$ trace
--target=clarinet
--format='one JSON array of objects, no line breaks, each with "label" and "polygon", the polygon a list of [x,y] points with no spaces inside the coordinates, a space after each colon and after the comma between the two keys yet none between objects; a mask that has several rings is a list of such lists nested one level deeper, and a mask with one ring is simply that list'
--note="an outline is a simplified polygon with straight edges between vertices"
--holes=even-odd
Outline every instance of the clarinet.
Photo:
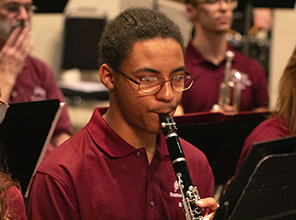
[{"label": "clarinet", "polygon": [[200,197],[197,188],[193,186],[192,182],[185,157],[178,137],[176,124],[173,120],[168,114],[159,114],[160,122],[163,134],[164,134],[169,153],[170,157],[177,179],[182,197],[183,197],[182,202],[183,209],[186,219],[187,220],[200,220],[204,218],[201,212],[201,208],[196,205],[196,201],[200,199]]}]

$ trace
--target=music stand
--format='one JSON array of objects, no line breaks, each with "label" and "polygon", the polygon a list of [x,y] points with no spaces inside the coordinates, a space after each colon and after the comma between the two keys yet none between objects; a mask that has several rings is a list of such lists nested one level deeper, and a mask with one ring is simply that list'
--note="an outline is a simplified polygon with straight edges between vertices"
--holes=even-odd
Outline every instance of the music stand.
[{"label": "music stand", "polygon": [[8,166],[13,178],[19,181],[21,186],[22,194],[25,195],[32,176],[37,167],[41,162],[44,156],[59,117],[65,103],[60,103],[60,101],[56,99],[57,100],[51,100],[32,102],[10,104],[5,118],[2,124],[0,124],[0,141],[8,158]]},{"label": "music stand", "polygon": [[107,22],[107,16],[105,10],[99,7],[79,7],[74,5],[74,6],[68,8],[65,12],[65,21],[63,37],[62,50],[62,57],[61,68],[66,70],[67,69],[77,68],[83,70],[98,70],[98,43],[101,37],[104,28]]},{"label": "music stand", "polygon": [[235,175],[236,166],[245,140],[256,126],[266,119],[266,115],[270,112],[262,113],[242,112],[235,115],[225,115],[221,113],[196,113],[186,114],[182,116],[175,116],[174,119],[177,124],[178,130],[178,135],[200,149],[206,156],[213,171],[215,179],[215,185],[223,185],[227,180]]},{"label": "music stand", "polygon": [[296,167],[295,163],[296,159],[296,136],[271,141],[254,144],[249,154],[235,178],[230,185],[221,202],[219,208],[216,213],[214,220],[255,219],[296,219]]}]

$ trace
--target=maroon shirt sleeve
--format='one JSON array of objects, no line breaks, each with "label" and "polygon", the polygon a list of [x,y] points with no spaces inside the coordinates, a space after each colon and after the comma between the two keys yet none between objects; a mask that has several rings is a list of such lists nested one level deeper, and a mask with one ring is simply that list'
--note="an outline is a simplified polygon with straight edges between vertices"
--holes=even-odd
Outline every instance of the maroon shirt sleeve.
[{"label": "maroon shirt sleeve", "polygon": [[27,218],[25,210],[24,200],[22,195],[19,189],[15,186],[11,186],[7,191],[5,195],[5,201],[6,207],[8,211],[9,219],[18,220],[26,220]]},{"label": "maroon shirt sleeve", "polygon": [[253,99],[252,103],[253,108],[264,107],[268,107],[269,103],[269,99],[268,90],[267,86],[268,86],[266,74],[263,68],[259,62],[248,57],[245,57],[245,61],[248,68],[249,76],[252,82]]},{"label": "maroon shirt sleeve", "polygon": [[31,188],[29,196],[28,201],[27,209],[28,219],[41,220],[46,219],[50,216],[50,219],[56,219],[54,220],[63,219],[70,219],[72,220],[79,219],[79,215],[77,205],[72,197],[62,183],[51,177],[45,174],[37,173],[34,178],[34,181]]}]

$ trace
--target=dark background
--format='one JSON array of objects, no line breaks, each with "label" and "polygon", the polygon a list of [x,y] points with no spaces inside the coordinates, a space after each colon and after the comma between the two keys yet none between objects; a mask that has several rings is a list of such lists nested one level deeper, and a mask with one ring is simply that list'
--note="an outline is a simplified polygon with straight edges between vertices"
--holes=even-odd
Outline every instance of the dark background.
[{"label": "dark background", "polygon": [[36,13],[62,13],[65,7],[68,0],[33,0],[33,4],[37,6],[37,8]]}]

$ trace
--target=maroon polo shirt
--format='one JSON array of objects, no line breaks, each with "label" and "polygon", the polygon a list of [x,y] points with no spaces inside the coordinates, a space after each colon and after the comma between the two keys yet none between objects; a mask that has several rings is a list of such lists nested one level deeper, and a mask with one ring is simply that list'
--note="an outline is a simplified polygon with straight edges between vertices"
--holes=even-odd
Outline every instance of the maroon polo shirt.
[{"label": "maroon polo shirt", "polygon": [[[17,103],[35,101],[47,100],[54,99],[58,99],[62,102],[65,102],[64,97],[57,83],[55,76],[50,67],[40,60],[30,56],[28,56],[26,60],[25,66],[23,70],[19,75],[10,98],[9,103]],[[73,130],[71,122],[67,113],[67,107],[65,106],[61,114],[53,135],[53,136],[66,132],[64,133],[72,134]]]},{"label": "maroon polo shirt", "polygon": [[243,147],[237,166],[236,171],[237,173],[238,171],[245,159],[249,153],[252,147],[255,142],[263,142],[282,138],[288,136],[290,133],[284,120],[282,117],[275,116],[271,118],[264,121],[255,128],[246,140]]},{"label": "maroon polo shirt", "polygon": [[[93,116],[85,128],[75,134],[47,157],[40,166],[33,180],[28,200],[28,219],[86,219],[111,219],[132,220],[149,219],[153,220],[168,219],[182,220],[186,218],[180,205],[181,200],[179,187],[178,187],[163,135],[160,135],[159,143],[152,161],[149,166],[145,148],[137,149],[131,146],[113,131],[101,116],[107,109],[95,109]],[[214,180],[212,171],[204,154],[195,147],[181,139],[181,144],[185,153],[193,184],[197,187],[202,198],[214,196]]]},{"label": "maroon polo shirt", "polygon": [[[197,78],[192,87],[183,93],[183,97],[181,103],[185,113],[189,113],[209,111],[212,109],[213,105],[218,103],[219,92],[221,83],[224,79],[225,63],[224,59],[218,66],[204,59],[202,56],[193,46],[190,41],[185,54],[185,62],[186,70]],[[240,105],[240,111],[249,111],[259,107],[268,107],[269,102],[267,86],[267,80],[266,75],[261,65],[256,61],[233,49],[229,44],[227,49],[234,51],[235,55],[232,62],[232,69],[238,70],[242,75],[242,85]]]}]

